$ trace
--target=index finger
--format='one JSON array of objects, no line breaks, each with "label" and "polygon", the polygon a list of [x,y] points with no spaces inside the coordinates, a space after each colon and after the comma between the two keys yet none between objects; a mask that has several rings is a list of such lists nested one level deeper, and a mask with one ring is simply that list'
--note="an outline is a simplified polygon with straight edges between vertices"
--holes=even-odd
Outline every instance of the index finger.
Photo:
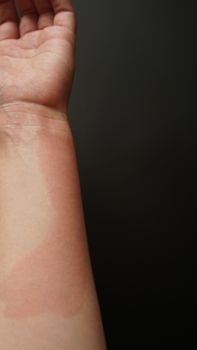
[{"label": "index finger", "polygon": [[71,0],[51,0],[51,4],[55,15],[54,18],[54,25],[63,26],[67,28],[71,31],[74,32],[76,27],[76,23],[74,11],[73,7],[72,2]]},{"label": "index finger", "polygon": [[64,12],[73,11],[72,1],[70,0],[51,0],[51,4],[53,8],[55,14],[57,14],[59,12]]}]

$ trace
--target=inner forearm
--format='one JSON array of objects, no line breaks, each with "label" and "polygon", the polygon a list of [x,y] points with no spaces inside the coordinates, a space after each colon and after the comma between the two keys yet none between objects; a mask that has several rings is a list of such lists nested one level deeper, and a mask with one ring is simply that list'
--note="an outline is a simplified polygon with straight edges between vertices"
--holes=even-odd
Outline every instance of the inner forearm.
[{"label": "inner forearm", "polygon": [[[96,349],[104,349],[104,343],[92,277],[86,241],[78,178],[72,137],[67,121],[60,116],[54,118],[48,117],[48,112],[39,115],[37,110],[34,114],[25,115],[24,110],[16,113],[14,120],[9,118],[13,113],[3,113],[0,122],[0,141],[1,145],[0,156],[0,237],[1,244],[0,253],[0,328],[3,333],[0,337],[0,345],[11,349],[10,341],[7,337],[8,329],[13,327],[13,338],[24,343],[18,350],[29,349],[78,349],[83,350]],[[32,332],[37,334],[31,346],[29,342],[32,337]],[[90,326],[94,320],[94,331]]]}]

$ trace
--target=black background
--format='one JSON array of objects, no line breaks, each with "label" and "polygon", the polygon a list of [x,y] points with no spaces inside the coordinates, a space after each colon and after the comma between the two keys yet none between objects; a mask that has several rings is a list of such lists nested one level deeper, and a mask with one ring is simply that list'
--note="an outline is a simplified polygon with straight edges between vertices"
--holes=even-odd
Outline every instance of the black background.
[{"label": "black background", "polygon": [[137,345],[158,345],[188,342],[195,331],[196,325],[192,318],[195,313],[195,273],[196,197],[196,108],[195,73],[196,59],[194,55],[196,43],[196,2],[187,1],[119,0],[74,0],[78,21],[77,70],[70,107],[70,120],[76,145],[90,250],[106,335],[109,349],[130,349]]}]

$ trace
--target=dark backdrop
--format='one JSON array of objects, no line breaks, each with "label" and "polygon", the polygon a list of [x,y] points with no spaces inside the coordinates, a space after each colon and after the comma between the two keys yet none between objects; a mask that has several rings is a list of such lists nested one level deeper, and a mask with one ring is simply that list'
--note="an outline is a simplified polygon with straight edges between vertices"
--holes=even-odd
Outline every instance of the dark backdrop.
[{"label": "dark backdrop", "polygon": [[96,283],[100,301],[107,340],[109,349],[131,349],[137,345],[170,344],[175,341],[180,343],[187,339],[187,332],[192,333],[196,325],[191,318],[194,313],[195,288],[195,249],[191,240],[195,241],[196,155],[195,139],[196,129],[196,96],[194,79],[196,60],[193,53],[196,43],[196,10],[195,1],[111,0],[74,0],[78,21],[77,70],[70,107],[70,120],[76,144],[89,243]]}]

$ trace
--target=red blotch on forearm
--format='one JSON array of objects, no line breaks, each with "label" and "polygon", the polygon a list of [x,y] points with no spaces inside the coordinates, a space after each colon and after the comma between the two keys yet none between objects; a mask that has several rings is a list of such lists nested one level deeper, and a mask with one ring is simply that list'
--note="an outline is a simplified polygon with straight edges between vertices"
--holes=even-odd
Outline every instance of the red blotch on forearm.
[{"label": "red blotch on forearm", "polygon": [[[54,210],[54,217],[49,219],[50,226],[47,232],[43,233],[43,238],[37,247],[20,259],[19,257],[18,261],[13,268],[0,282],[0,301],[3,305],[4,313],[4,317],[21,319],[36,316],[42,314],[56,314],[64,317],[68,317],[79,312],[84,301],[87,287],[87,283],[89,276],[89,263],[86,242],[84,232],[84,227],[77,173],[76,171],[75,158],[72,146],[65,136],[64,132],[60,132],[59,138],[54,131],[54,135],[48,135],[47,132],[41,129],[37,144],[38,151],[37,156],[41,172],[44,176],[50,199],[52,205]],[[24,239],[28,239],[28,232],[24,232]]]}]

